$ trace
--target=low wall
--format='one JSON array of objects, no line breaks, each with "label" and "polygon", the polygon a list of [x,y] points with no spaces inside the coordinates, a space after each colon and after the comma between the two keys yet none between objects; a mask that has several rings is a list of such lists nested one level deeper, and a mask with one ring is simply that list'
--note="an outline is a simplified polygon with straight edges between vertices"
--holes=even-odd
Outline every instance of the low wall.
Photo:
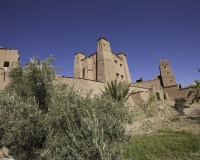
[{"label": "low wall", "polygon": [[164,92],[167,92],[169,97],[169,100],[174,100],[176,98],[183,97],[189,102],[193,99],[193,95],[192,95],[188,98],[187,96],[189,92],[189,91],[193,90],[192,88],[186,89],[188,88],[179,89],[178,86],[173,86],[171,87],[163,88]]},{"label": "low wall", "polygon": [[104,83],[90,80],[84,79],[79,79],[79,78],[77,79],[73,77],[56,76],[56,78],[59,82],[68,84],[70,86],[74,86],[75,91],[80,92],[82,96],[86,96],[92,89],[92,93],[91,96],[92,96],[96,95],[101,94],[101,89],[104,90]]},{"label": "low wall", "polygon": [[149,88],[150,89],[153,85],[160,86],[160,80],[158,79],[155,80],[143,81],[142,82],[132,83],[131,87],[132,86],[140,87]]},{"label": "low wall", "polygon": [[[60,76],[56,76],[56,78],[59,82],[69,84],[67,85],[74,86],[75,90],[75,91],[79,92],[80,91],[82,96],[86,96],[92,89],[92,93],[91,96],[97,95],[102,93],[101,90],[104,90],[105,83],[101,82],[94,81],[85,79],[70,77]],[[145,100],[149,97],[149,90],[145,88],[140,87],[136,87],[132,86],[129,89],[129,93],[134,92],[139,92],[140,99]],[[133,100],[136,100],[139,98],[134,98],[131,96]]]}]

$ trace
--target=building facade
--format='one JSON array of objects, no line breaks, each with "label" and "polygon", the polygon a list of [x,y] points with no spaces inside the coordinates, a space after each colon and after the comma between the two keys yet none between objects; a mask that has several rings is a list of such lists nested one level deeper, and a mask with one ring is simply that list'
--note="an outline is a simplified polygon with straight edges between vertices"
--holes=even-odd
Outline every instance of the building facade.
[{"label": "building facade", "polygon": [[89,56],[85,56],[83,53],[79,52],[75,54],[74,67],[74,76],[78,78],[80,78],[97,81],[100,82],[104,82],[111,81],[117,79],[120,81],[125,81],[129,83],[131,83],[131,79],[125,53],[124,52],[117,54],[111,51],[111,49],[109,41],[104,38],[100,38],[98,41],[97,50],[97,52]]},{"label": "building facade", "polygon": [[0,91],[1,89],[2,91],[9,82],[9,78],[8,80],[7,74],[6,74],[13,62],[17,62],[18,61],[20,57],[18,51],[16,50],[8,49],[1,47],[0,48]]},{"label": "building facade", "polygon": [[[110,42],[104,38],[97,39],[97,52],[88,56],[80,52],[75,54],[74,63],[74,77],[56,76],[58,80],[64,83],[72,84],[77,92],[81,92],[83,96],[92,90],[93,90],[92,96],[96,94],[101,94],[101,90],[103,90],[105,83],[116,79],[119,81],[124,81],[131,84],[129,90],[131,94],[132,99],[139,102],[147,100],[151,92],[156,96],[158,100],[172,100],[179,97],[184,97],[189,100],[187,97],[188,90],[185,88],[181,88],[177,83],[168,59],[160,60],[158,63],[160,73],[154,76],[154,79],[146,81],[143,81],[142,77],[134,82],[131,81],[131,76],[130,76],[126,53],[122,52],[117,54],[112,51],[110,46]],[[6,49],[0,46],[0,89],[2,91],[9,82],[9,80],[6,73],[13,62],[18,61],[20,57],[17,50]]]}]

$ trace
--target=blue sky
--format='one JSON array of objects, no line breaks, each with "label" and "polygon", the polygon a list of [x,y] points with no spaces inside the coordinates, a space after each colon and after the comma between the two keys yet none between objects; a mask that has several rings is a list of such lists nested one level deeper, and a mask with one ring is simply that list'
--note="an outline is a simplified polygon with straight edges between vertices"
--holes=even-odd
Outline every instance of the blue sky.
[{"label": "blue sky", "polygon": [[52,55],[55,59],[53,65],[62,67],[58,73],[67,76],[73,76],[74,58],[74,54],[80,51],[87,55],[94,54],[97,50],[97,41],[100,37],[104,37],[110,41],[112,51],[118,53],[122,51],[127,53],[127,58],[132,81],[134,82],[142,76],[144,80],[151,80],[155,74],[159,74],[158,61],[168,58],[174,73],[176,80],[184,86],[191,84],[194,79],[200,79],[200,74],[197,70],[200,66],[200,0],[100,0],[9,0],[0,0],[0,46],[7,48],[18,49],[21,57],[20,61],[24,64],[28,63],[31,57],[39,55],[42,60]]}]

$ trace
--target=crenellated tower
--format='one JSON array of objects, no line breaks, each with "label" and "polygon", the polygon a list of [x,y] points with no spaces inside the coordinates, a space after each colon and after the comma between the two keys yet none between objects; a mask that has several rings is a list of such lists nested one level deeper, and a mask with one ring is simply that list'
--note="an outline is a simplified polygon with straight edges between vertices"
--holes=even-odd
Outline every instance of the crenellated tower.
[{"label": "crenellated tower", "polygon": [[104,38],[100,38],[98,41],[97,56],[97,81],[105,82],[110,81],[116,79],[115,67],[114,65],[113,54],[111,50],[109,41]]},{"label": "crenellated tower", "polygon": [[174,74],[173,73],[169,63],[168,59],[164,59],[164,61],[160,60],[159,63],[159,67],[161,78],[161,83],[162,87],[168,87],[177,85]]}]

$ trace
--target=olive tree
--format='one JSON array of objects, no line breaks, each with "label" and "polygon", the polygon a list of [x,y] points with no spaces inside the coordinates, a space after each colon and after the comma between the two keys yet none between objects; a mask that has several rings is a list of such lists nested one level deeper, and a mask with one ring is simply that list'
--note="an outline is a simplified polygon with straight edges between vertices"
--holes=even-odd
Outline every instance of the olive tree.
[{"label": "olive tree", "polygon": [[131,122],[131,118],[127,107],[121,102],[113,101],[108,95],[96,96],[92,99],[88,96],[84,98],[79,94],[74,91],[73,86],[70,86],[57,82],[55,75],[57,69],[50,64],[54,59],[51,57],[43,61],[38,58],[33,58],[28,65],[23,68],[20,63],[16,63],[10,70],[8,74],[10,82],[5,89],[0,95],[0,128],[3,135],[1,141],[2,145],[9,147],[11,155],[16,159],[25,160],[32,159],[36,160],[59,159],[119,159],[121,152],[120,145],[128,140],[130,136],[126,135],[124,125]]}]

